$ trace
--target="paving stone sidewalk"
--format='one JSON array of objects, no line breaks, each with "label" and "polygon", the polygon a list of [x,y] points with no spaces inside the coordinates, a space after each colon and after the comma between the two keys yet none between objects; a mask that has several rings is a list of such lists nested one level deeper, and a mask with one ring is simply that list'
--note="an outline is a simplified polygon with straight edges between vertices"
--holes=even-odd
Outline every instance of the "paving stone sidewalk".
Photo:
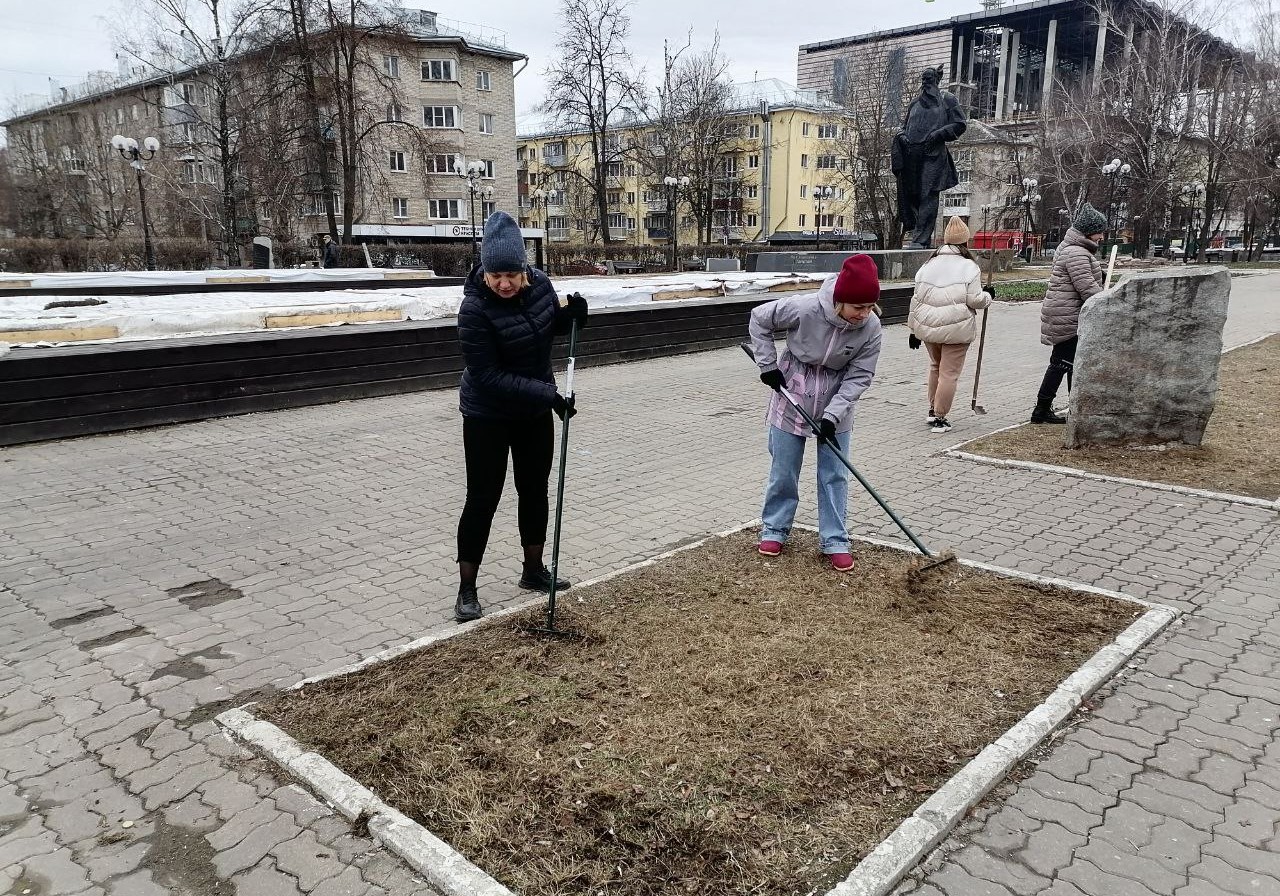
[{"label": "paving stone sidewalk", "polygon": [[[463,498],[461,435],[455,393],[439,391],[0,450],[0,894],[317,894],[429,894],[432,889],[338,817],[222,736],[211,720],[218,711],[453,623],[453,534]],[[855,462],[927,539],[968,555],[1030,572],[1063,576],[1170,603],[1189,612],[1029,769],[968,823],[902,891],[920,895],[1191,896],[1280,893],[1280,683],[1280,514],[1261,508],[1050,474],[993,468],[937,455],[945,445],[1019,421],[1028,413],[1048,354],[1037,342],[1038,305],[999,305],[993,312],[982,383],[986,418],[958,408],[954,433],[933,437],[923,424],[923,354],[907,351],[905,328],[891,327],[876,384],[862,406],[854,440]],[[766,460],[762,416],[766,392],[737,348],[579,372],[580,408],[572,438],[564,552],[574,577],[592,576],[757,516]],[[1226,341],[1234,345],[1280,329],[1279,274],[1241,277],[1235,284]],[[501,509],[481,586],[491,608],[528,599],[512,584],[519,571],[513,502]],[[888,537],[896,534],[868,497],[855,494],[849,514],[856,530]],[[812,491],[807,489],[800,519],[813,522]]]}]

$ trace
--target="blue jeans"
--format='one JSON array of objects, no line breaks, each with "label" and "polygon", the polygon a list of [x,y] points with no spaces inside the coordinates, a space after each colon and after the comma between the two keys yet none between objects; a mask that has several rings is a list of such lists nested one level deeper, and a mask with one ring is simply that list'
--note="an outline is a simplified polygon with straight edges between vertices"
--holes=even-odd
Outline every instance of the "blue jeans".
[{"label": "blue jeans", "polygon": [[[772,462],[764,502],[761,540],[787,541],[799,502],[798,485],[807,439],[769,426],[768,441]],[[849,539],[845,518],[848,498],[848,471],[826,445],[819,445],[817,463],[817,500],[821,550],[827,554],[849,552]],[[843,432],[835,436],[841,451],[847,455],[851,433]]]}]

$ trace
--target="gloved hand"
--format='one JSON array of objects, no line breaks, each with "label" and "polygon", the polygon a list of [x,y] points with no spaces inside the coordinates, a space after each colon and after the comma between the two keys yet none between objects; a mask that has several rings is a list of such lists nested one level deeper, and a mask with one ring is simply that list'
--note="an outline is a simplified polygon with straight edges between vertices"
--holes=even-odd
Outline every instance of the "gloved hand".
[{"label": "gloved hand", "polygon": [[772,369],[774,370],[765,371],[760,374],[761,381],[775,391],[780,391],[786,384],[785,377],[779,369]]},{"label": "gloved hand", "polygon": [[566,305],[568,313],[576,320],[580,329],[586,326],[588,314],[588,305],[582,294],[574,292],[566,296]]},{"label": "gloved hand", "polygon": [[997,292],[993,284],[989,284],[983,287],[983,288],[991,297],[994,301],[997,295]]},{"label": "gloved hand", "polygon": [[822,439],[832,444],[835,445],[836,427],[834,421],[824,417],[820,420],[819,425]]},{"label": "gloved hand", "polygon": [[552,410],[561,421],[565,421],[570,418],[576,415],[575,400],[576,396],[570,395],[567,399],[562,395],[557,393],[552,402]]},{"label": "gloved hand", "polygon": [[919,349],[923,342],[913,334],[909,334],[909,345],[910,349],[915,350]]}]

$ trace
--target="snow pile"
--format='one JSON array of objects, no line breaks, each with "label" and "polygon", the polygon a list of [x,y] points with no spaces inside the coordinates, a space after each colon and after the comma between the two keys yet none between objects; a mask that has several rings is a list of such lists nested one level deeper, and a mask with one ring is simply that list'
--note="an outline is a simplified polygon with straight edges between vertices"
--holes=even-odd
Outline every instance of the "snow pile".
[{"label": "snow pile", "polygon": [[[397,312],[403,320],[424,321],[455,315],[463,297],[460,286],[333,290],[280,293],[240,291],[170,295],[96,296],[103,304],[45,310],[45,306],[61,297],[39,296],[0,297],[0,344],[5,331],[115,327],[120,339],[133,340],[253,331],[265,328],[268,316],[356,314],[366,312]],[[581,292],[592,309],[646,304],[665,293],[699,292],[730,296],[767,292],[772,285],[810,283],[817,289],[820,275],[732,272],[657,275],[637,278],[603,277],[554,279],[559,295]],[[60,277],[144,278],[148,284],[183,282],[171,272],[138,272],[108,275],[49,275]],[[670,301],[706,300],[705,294]],[[206,272],[178,272],[201,278]],[[96,285],[122,285],[116,282]]]}]

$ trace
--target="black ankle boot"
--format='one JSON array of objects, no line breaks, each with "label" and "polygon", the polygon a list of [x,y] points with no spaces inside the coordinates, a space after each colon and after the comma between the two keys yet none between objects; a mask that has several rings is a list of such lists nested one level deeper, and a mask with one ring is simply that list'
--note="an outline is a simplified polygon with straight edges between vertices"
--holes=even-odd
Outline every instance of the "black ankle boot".
[{"label": "black ankle boot", "polygon": [[[552,579],[550,571],[546,565],[539,567],[533,567],[525,566],[518,585],[525,589],[549,593]],[[562,591],[571,587],[569,580],[557,579],[556,584],[557,591]]]},{"label": "black ankle boot", "polygon": [[455,606],[455,620],[460,623],[477,620],[482,617],[483,611],[478,598],[477,591],[474,585],[460,587]]},{"label": "black ankle boot", "polygon": [[1052,400],[1038,399],[1036,406],[1032,413],[1030,422],[1033,424],[1065,424],[1067,421],[1065,417],[1056,414],[1052,407]]}]

